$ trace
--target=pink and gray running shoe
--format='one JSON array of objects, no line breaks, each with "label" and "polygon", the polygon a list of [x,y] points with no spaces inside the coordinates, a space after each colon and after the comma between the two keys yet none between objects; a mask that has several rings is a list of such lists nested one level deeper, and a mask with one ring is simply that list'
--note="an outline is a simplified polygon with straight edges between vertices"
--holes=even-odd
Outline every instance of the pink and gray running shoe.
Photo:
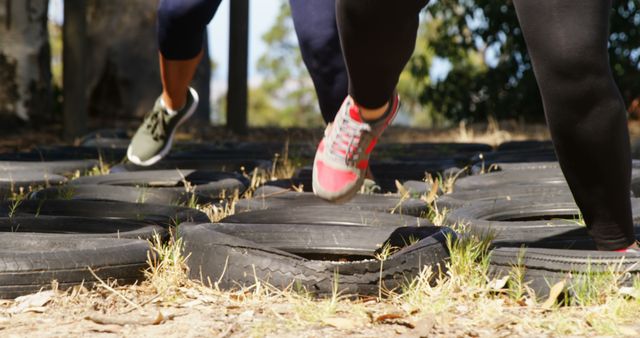
[{"label": "pink and gray running shoe", "polygon": [[340,203],[350,200],[358,191],[363,183],[369,163],[369,157],[378,139],[397,114],[399,103],[399,97],[395,93],[387,111],[381,119],[371,123],[364,121],[359,108],[350,96],[346,98],[336,116],[333,123],[327,126],[324,136],[319,145],[315,156],[313,168],[313,190],[316,195],[322,198],[333,202]]}]

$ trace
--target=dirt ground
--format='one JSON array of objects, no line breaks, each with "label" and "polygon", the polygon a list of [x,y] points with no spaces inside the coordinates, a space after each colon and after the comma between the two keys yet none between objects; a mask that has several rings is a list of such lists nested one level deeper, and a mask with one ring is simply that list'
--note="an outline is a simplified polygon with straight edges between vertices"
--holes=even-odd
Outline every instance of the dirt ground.
[{"label": "dirt ground", "polygon": [[[598,330],[591,328],[598,319],[598,309],[546,309],[539,306],[527,306],[511,303],[506,298],[489,301],[470,299],[466,301],[452,300],[446,311],[428,307],[416,308],[369,299],[352,300],[344,299],[333,302],[329,299],[312,301],[308,298],[282,294],[258,295],[251,291],[243,293],[224,293],[198,286],[184,286],[163,294],[149,292],[149,287],[132,286],[111,291],[101,286],[89,291],[80,287],[65,293],[45,292],[44,297],[30,296],[41,299],[22,301],[5,301],[0,304],[0,336],[5,337],[268,337],[482,337],[513,337],[598,336]],[[618,327],[611,336],[637,336],[640,331],[640,323]]]}]

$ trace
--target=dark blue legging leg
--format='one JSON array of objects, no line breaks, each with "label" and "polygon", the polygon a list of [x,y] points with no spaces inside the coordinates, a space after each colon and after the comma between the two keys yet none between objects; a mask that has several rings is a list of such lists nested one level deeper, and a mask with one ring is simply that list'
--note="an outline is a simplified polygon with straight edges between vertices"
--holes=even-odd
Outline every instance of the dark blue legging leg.
[{"label": "dark blue legging leg", "polygon": [[332,122],[342,102],[347,95],[348,78],[342,52],[336,23],[335,0],[290,0],[293,19],[303,59],[313,81],[319,101],[321,112],[326,123]]},{"label": "dark blue legging leg", "polygon": [[157,35],[160,51],[164,57],[170,60],[186,60],[195,58],[202,49],[204,41],[204,34],[206,26],[213,17],[220,4],[221,0],[160,0],[157,15]]}]

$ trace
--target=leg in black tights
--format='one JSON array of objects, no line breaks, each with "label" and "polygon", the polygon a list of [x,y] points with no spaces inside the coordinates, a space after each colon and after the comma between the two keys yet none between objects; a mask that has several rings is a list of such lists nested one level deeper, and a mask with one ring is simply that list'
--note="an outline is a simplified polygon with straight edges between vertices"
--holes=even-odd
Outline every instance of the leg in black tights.
[{"label": "leg in black tights", "polygon": [[607,46],[611,0],[514,0],[518,16],[527,44],[542,97],[548,123],[561,167],[592,236],[600,250],[614,250],[629,247],[634,241],[630,203],[630,173],[631,167],[629,138],[623,101],[614,82],[608,61]]},{"label": "leg in black tights", "polygon": [[349,77],[349,93],[360,106],[371,109],[382,107],[388,102],[397,84],[400,73],[413,53],[419,21],[419,12],[430,1],[426,0],[402,0],[391,3],[387,0],[336,0],[336,14],[341,42]]},{"label": "leg in black tights", "polygon": [[336,23],[335,0],[290,0],[293,20],[303,60],[309,72],[315,87],[321,112],[326,123],[332,122],[347,93],[348,82],[346,68],[343,57]]}]

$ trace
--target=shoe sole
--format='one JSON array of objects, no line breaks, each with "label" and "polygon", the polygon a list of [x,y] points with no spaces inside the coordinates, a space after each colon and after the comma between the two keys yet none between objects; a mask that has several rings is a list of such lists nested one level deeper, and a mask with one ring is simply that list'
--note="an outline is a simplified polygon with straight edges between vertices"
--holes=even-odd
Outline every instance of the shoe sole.
[{"label": "shoe sole", "polygon": [[167,155],[171,149],[173,140],[175,133],[180,126],[181,125],[192,116],[196,109],[199,102],[199,97],[197,93],[193,88],[189,87],[189,91],[193,97],[194,101],[190,108],[189,108],[187,112],[178,122],[176,126],[172,131],[168,141],[166,145],[161,150],[158,154],[145,161],[141,161],[138,157],[132,154],[132,149],[130,144],[127,150],[127,156],[128,160],[136,165],[141,166],[150,166],[156,163]]}]

